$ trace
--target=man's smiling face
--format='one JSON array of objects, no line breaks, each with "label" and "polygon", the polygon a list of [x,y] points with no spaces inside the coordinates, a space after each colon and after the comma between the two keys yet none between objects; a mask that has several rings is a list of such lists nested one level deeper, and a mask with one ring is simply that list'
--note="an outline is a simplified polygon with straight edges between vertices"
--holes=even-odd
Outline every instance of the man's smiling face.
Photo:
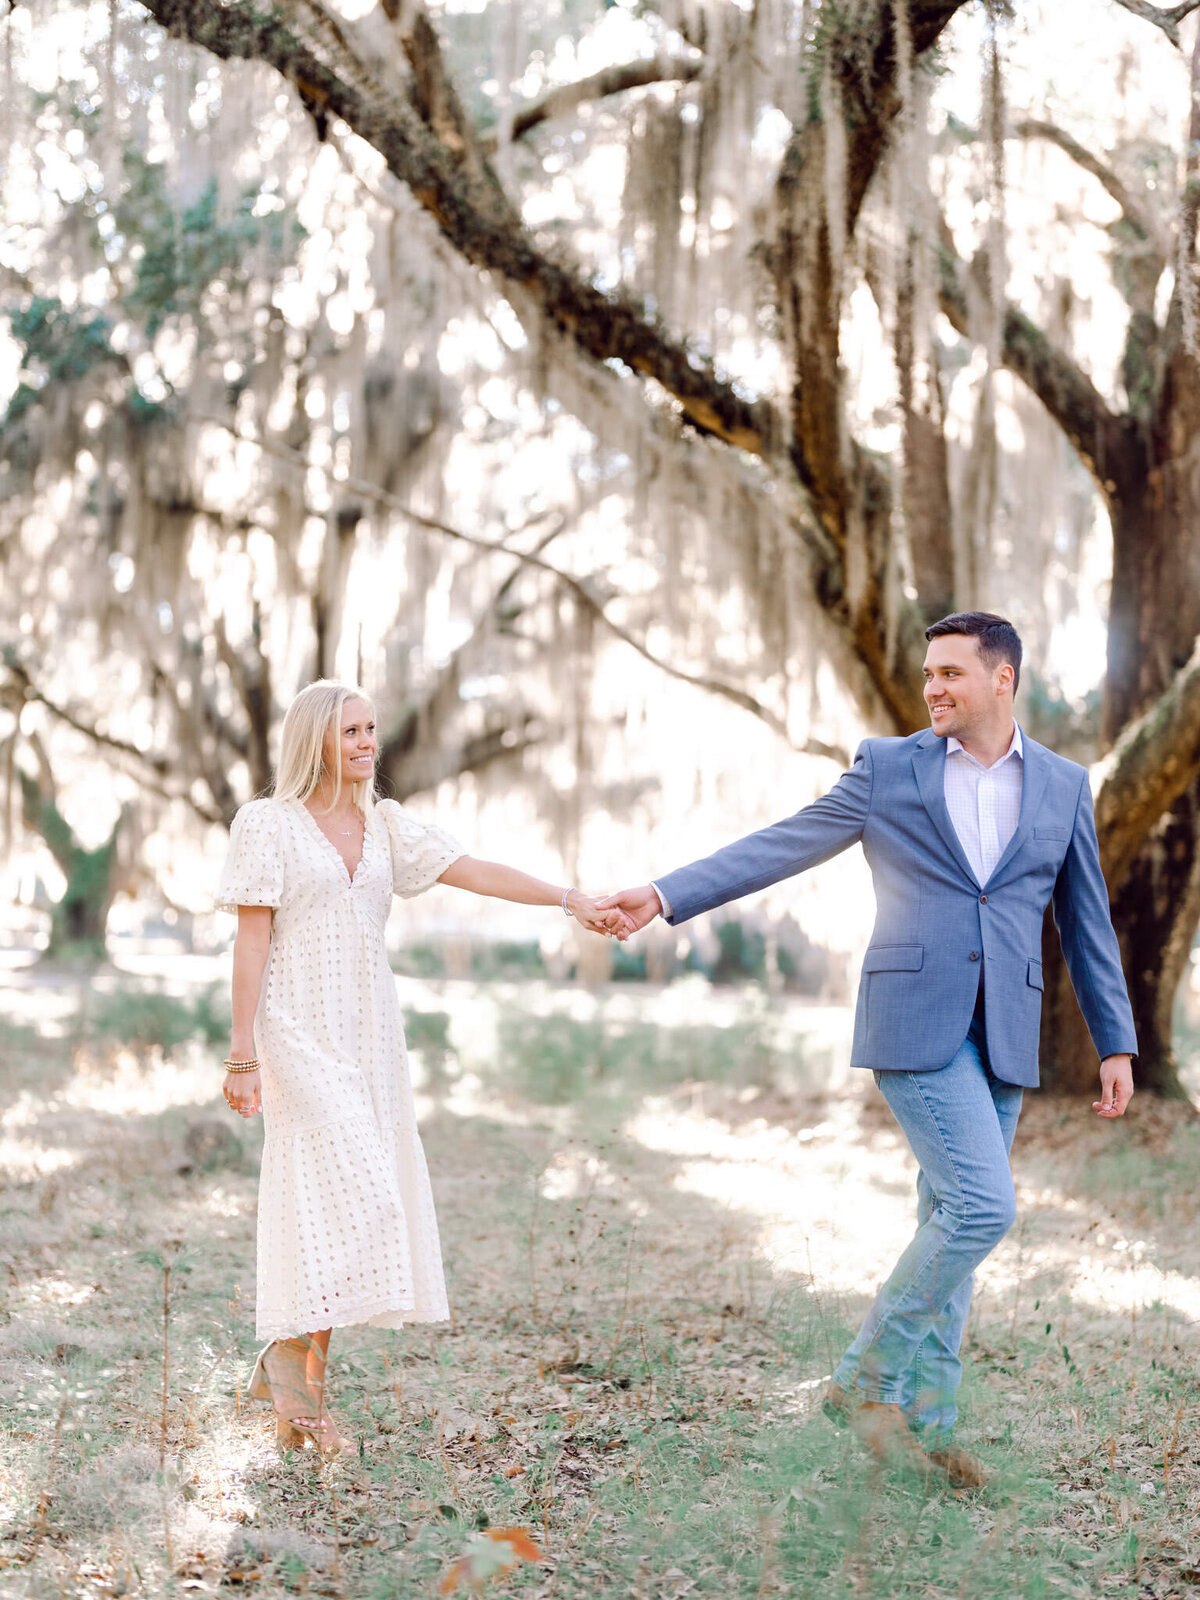
[{"label": "man's smiling face", "polygon": [[1011,668],[1004,664],[990,669],[981,657],[978,637],[954,634],[936,637],[929,642],[924,665],[925,684],[924,697],[930,712],[932,729],[938,736],[965,739],[996,716],[1001,707],[1000,688],[1001,676],[1007,674],[1011,680]]}]

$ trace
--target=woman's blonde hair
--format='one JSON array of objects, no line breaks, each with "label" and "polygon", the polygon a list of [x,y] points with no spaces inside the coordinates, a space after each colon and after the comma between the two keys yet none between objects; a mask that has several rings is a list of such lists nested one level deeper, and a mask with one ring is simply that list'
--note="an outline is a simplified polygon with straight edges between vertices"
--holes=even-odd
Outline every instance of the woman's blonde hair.
[{"label": "woman's blonde hair", "polygon": [[[348,698],[359,698],[372,707],[371,698],[359,687],[322,679],[308,685],[295,696],[285,715],[282,728],[280,754],[272,792],[275,799],[306,801],[315,791],[326,769],[324,755],[327,740],[332,733],[335,750],[339,749],[341,712]],[[369,819],[373,803],[374,773],[370,779],[352,783],[351,792],[354,803]],[[330,810],[337,806],[342,793],[340,753],[333,770],[334,789]]]}]

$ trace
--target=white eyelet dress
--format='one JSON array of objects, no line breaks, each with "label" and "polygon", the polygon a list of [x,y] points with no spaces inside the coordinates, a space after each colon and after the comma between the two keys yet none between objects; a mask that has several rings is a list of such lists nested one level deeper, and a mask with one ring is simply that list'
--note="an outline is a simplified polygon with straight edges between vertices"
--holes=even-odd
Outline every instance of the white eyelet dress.
[{"label": "white eyelet dress", "polygon": [[378,801],[365,833],[362,858],[352,880],[338,852],[301,802],[260,799],[243,806],[233,820],[229,852],[217,895],[217,907],[274,906],[271,946],[255,1023],[256,1052],[261,1062],[265,1141],[258,1205],[256,1332],[262,1341],[361,1322],[387,1327],[448,1319],[448,1310],[433,1199],[416,1122],[399,1003],[385,948],[384,931],[393,893],[409,898],[428,888],[464,851],[450,836],[409,816],[395,801]]}]

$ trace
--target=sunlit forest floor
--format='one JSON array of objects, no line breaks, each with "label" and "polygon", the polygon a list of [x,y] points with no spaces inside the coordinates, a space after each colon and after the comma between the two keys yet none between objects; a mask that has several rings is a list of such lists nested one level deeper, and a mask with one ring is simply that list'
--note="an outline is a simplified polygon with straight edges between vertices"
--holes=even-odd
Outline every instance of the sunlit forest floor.
[{"label": "sunlit forest floor", "polygon": [[246,1403],[258,1128],[228,1118],[219,1099],[220,1009],[188,970],[169,994],[145,995],[117,976],[87,994],[13,971],[0,975],[1,1136],[0,1592],[7,1596],[314,1593],[376,1600],[443,1593],[682,1600],[682,1596],[1200,1596],[1200,1131],[1181,1108],[1137,1101],[1124,1124],[1098,1124],[1087,1105],[1029,1097],[1016,1144],[1020,1222],[981,1274],[971,1322],[962,1436],[996,1471],[991,1491],[958,1495],[901,1475],[881,1476],[818,1409],[822,1381],[911,1227],[913,1168],[866,1074],[822,1094],[846,1019],[692,981],[667,990],[401,981],[455,1312],[448,1328],[335,1333],[331,1374],[335,1411],[357,1447],[325,1467],[309,1451],[278,1457],[265,1406]]}]

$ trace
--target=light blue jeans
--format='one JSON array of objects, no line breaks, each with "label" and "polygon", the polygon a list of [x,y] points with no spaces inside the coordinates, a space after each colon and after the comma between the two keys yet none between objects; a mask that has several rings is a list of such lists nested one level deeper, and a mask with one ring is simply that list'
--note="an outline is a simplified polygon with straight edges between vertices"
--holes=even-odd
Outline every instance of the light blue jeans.
[{"label": "light blue jeans", "polygon": [[918,1160],[918,1227],[836,1370],[835,1382],[861,1400],[897,1403],[928,1449],[951,1439],[957,1417],[956,1395],[963,1375],[959,1351],[971,1299],[974,1271],[1009,1230],[1014,1219],[1015,1199],[1009,1156],[1021,1106],[1022,1090],[995,1078],[988,1065],[982,1027],[975,1020],[953,1061],[940,1071],[875,1073],[876,1081]]}]

